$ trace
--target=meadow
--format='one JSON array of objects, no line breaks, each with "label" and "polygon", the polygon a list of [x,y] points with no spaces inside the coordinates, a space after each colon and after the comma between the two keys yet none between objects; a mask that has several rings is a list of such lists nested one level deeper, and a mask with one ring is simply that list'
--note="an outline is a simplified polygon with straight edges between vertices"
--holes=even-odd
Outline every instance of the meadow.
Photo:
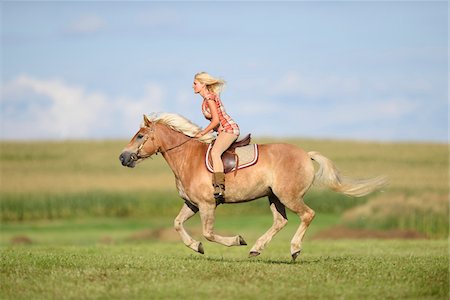
[{"label": "meadow", "polygon": [[[295,263],[290,261],[289,242],[300,221],[294,214],[288,212],[289,222],[258,259],[246,258],[251,245],[272,223],[266,199],[238,205],[223,205],[218,208],[216,230],[222,234],[242,234],[250,246],[229,248],[204,241],[198,215],[187,222],[187,228],[196,239],[203,240],[205,255],[196,254],[184,246],[172,228],[173,221],[183,203],[176,193],[173,176],[161,156],[157,156],[132,169],[122,167],[117,157],[127,141],[10,142],[0,142],[1,229],[0,244],[1,258],[0,298],[5,299],[76,299],[80,298],[145,299],[179,298],[194,299],[216,297],[223,299],[240,297],[244,299],[284,299],[303,297],[315,299],[398,298],[427,299],[447,299],[449,294],[448,255],[449,213],[449,158],[448,145],[428,143],[388,143],[311,140],[277,140],[260,138],[254,142],[289,142],[310,151],[315,149],[333,160],[346,176],[365,178],[384,174],[389,177],[389,186],[382,191],[357,199],[313,188],[305,200],[317,213],[305,239],[303,253]],[[361,232],[364,239],[351,239],[349,232]]]}]

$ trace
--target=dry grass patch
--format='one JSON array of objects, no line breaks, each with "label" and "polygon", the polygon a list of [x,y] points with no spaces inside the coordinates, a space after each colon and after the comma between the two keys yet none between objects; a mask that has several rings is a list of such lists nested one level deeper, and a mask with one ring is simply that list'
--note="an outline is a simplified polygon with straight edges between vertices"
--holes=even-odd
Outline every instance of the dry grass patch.
[{"label": "dry grass patch", "polygon": [[383,194],[370,200],[365,204],[351,209],[344,213],[343,218],[344,224],[353,227],[373,229],[389,229],[416,230],[424,233],[433,238],[447,238],[449,233],[449,201],[447,193],[429,193],[409,195],[403,194]]}]

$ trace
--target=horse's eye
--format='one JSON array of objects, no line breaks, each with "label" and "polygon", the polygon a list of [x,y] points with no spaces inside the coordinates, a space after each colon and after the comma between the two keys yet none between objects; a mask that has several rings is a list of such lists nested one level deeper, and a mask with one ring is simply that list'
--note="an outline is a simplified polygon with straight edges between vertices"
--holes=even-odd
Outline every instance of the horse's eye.
[{"label": "horse's eye", "polygon": [[144,135],[142,134],[138,134],[137,139],[142,139]]}]

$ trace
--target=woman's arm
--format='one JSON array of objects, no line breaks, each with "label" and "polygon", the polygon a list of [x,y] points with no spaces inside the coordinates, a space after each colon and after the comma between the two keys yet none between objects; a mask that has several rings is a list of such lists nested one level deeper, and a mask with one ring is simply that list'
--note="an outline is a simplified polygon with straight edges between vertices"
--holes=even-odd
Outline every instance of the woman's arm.
[{"label": "woman's arm", "polygon": [[219,125],[219,115],[217,109],[215,100],[209,99],[208,98],[207,103],[211,115],[211,119],[210,123],[206,128],[199,132],[196,136],[197,138],[202,136],[209,132],[215,128]]}]

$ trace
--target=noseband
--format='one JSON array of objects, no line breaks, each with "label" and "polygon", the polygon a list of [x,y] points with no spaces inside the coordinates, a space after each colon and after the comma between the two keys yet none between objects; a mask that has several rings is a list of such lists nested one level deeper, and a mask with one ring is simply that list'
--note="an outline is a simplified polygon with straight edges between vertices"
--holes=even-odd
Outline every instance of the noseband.
[{"label": "noseband", "polygon": [[[156,136],[155,133],[155,124],[152,124],[152,126],[150,129],[150,133],[152,133],[151,137],[147,134],[142,142],[139,146],[136,152],[131,154],[131,159],[135,161],[139,159],[144,159],[152,156],[153,154],[164,153],[177,148],[192,140],[192,138],[189,138],[181,143],[172,147],[166,148],[168,149],[163,149],[162,146],[157,146],[155,143]],[[146,156],[142,156],[141,157],[140,152],[143,148],[145,144],[149,139],[152,141],[156,149],[155,153]]]}]

